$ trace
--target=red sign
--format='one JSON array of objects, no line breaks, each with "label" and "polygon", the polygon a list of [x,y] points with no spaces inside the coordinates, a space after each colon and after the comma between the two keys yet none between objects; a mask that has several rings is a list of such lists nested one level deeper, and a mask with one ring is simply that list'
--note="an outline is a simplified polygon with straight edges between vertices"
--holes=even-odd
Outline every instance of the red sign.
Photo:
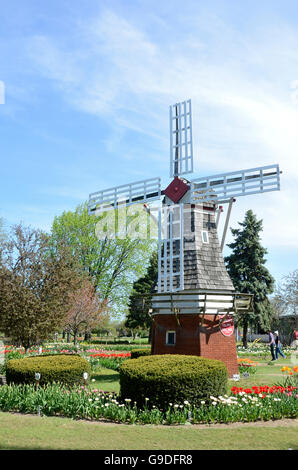
[{"label": "red sign", "polygon": [[231,315],[220,314],[219,317],[220,321],[224,316],[225,318],[221,324],[220,322],[220,329],[221,333],[225,336],[230,336],[234,333],[234,329],[233,316]]}]

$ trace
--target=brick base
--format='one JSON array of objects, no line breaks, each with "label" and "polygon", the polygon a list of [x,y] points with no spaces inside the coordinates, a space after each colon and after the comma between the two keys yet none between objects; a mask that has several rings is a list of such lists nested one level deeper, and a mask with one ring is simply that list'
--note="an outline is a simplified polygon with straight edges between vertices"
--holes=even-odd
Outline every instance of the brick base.
[{"label": "brick base", "polygon": [[[203,323],[201,326],[202,315],[185,314],[176,316],[173,314],[156,314],[154,318],[152,332],[152,346],[151,350],[152,354],[181,354],[202,356],[208,358],[220,360],[226,364],[229,377],[233,377],[233,374],[238,374],[236,342],[235,335],[225,336],[220,331],[218,318],[214,320],[214,315],[205,315]],[[166,345],[166,333],[168,330],[176,332],[176,341],[175,345]]]}]

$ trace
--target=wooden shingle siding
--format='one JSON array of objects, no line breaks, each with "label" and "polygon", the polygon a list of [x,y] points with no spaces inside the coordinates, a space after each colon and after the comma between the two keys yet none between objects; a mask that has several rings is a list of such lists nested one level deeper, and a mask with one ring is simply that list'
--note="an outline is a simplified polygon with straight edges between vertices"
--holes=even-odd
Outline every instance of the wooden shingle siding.
[{"label": "wooden shingle siding", "polygon": [[[183,262],[184,274],[184,290],[195,289],[221,289],[230,291],[234,289],[232,282],[227,272],[221,250],[215,221],[215,208],[210,203],[204,211],[202,205],[197,205],[193,207],[189,204],[185,204],[184,217],[184,238],[183,242],[184,252]],[[202,236],[202,230],[207,231],[209,243],[203,243]],[[176,288],[176,280],[174,276],[173,283],[174,288]]]}]

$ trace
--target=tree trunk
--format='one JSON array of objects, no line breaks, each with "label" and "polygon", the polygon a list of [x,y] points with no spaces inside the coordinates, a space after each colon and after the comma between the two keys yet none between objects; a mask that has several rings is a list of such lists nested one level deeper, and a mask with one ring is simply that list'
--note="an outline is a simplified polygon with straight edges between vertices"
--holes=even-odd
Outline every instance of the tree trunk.
[{"label": "tree trunk", "polygon": [[243,328],[243,335],[242,340],[243,346],[246,350],[248,346],[247,341],[248,324],[249,323],[245,322]]},{"label": "tree trunk", "polygon": [[91,332],[87,330],[85,331],[84,340],[87,341],[91,340]]},{"label": "tree trunk", "polygon": [[151,343],[152,335],[152,325],[150,325],[149,332],[148,343],[150,344]]}]

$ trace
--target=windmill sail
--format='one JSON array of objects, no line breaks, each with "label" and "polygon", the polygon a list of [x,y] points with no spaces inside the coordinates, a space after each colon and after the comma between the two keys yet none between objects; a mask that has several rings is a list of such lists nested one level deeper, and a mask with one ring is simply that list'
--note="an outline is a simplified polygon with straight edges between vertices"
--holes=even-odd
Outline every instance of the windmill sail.
[{"label": "windmill sail", "polygon": [[193,172],[193,152],[192,129],[191,100],[187,100],[170,106],[170,177],[173,177]]},{"label": "windmill sail", "polygon": [[228,202],[231,198],[236,197],[278,190],[280,190],[280,174],[279,165],[270,165],[261,167],[233,172],[212,176],[198,178],[191,181],[190,188],[190,203],[208,202],[221,203]]},{"label": "windmill sail", "polygon": [[175,292],[184,289],[183,258],[183,205],[169,206],[164,206],[159,212],[159,235],[158,258],[158,292]]},{"label": "windmill sail", "polygon": [[117,208],[122,205],[129,206],[133,204],[145,203],[160,199],[162,193],[161,188],[160,178],[157,177],[119,186],[96,192],[90,194],[88,204],[88,214],[98,214],[102,212]]}]

